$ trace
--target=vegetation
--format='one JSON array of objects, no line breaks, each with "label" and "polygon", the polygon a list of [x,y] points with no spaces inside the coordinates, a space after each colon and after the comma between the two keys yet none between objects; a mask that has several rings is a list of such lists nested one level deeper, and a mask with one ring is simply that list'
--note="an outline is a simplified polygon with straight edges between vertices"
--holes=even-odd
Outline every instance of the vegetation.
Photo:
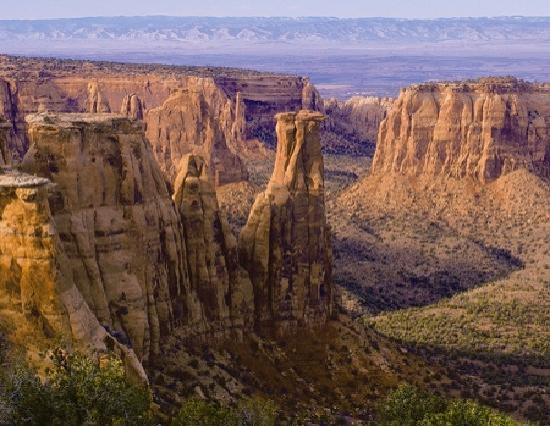
[{"label": "vegetation", "polygon": [[497,426],[514,426],[519,424],[511,418],[471,401],[463,400],[446,400],[408,385],[403,385],[388,396],[384,402],[379,406],[376,424],[378,426]]},{"label": "vegetation", "polygon": [[172,421],[171,426],[274,426],[276,423],[278,410],[274,402],[257,397],[243,400],[236,409],[230,409],[207,401],[192,399],[185,402],[177,416]]},{"label": "vegetation", "polygon": [[151,423],[150,398],[148,390],[135,386],[128,382],[121,362],[111,357],[100,365],[79,353],[68,354],[61,350],[55,350],[51,356],[53,366],[47,370],[45,380],[41,381],[36,373],[25,367],[16,367],[13,372],[2,379],[0,405],[3,409],[6,424],[17,425],[87,426],[98,425],[104,426],[147,425]]}]

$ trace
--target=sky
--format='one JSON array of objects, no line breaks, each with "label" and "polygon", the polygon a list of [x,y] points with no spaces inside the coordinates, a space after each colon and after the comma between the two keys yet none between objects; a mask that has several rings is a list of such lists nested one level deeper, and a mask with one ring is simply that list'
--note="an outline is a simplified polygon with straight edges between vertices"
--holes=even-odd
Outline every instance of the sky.
[{"label": "sky", "polygon": [[349,17],[390,17],[423,18],[477,16],[550,16],[550,0],[10,0],[2,2],[0,19],[36,19],[70,17],[103,16],[170,15],[179,16],[326,16]]}]

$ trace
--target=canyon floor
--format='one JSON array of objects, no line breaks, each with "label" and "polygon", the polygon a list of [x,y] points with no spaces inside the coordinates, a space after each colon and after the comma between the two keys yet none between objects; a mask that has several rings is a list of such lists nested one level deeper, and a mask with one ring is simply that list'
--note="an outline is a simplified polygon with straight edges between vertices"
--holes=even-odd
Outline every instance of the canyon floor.
[{"label": "canyon floor", "polygon": [[[325,155],[327,214],[333,233],[334,277],[340,289],[345,320],[310,340],[307,350],[325,357],[309,365],[331,365],[329,360],[347,353],[356,373],[347,378],[341,369],[325,371],[336,386],[329,392],[321,392],[343,410],[351,400],[351,415],[368,418],[369,407],[390,387],[401,381],[413,382],[446,396],[471,398],[511,413],[521,419],[545,423],[550,415],[550,260],[550,220],[547,203],[550,198],[550,183],[524,171],[516,171],[484,187],[468,181],[421,181],[402,176],[369,177],[370,158],[344,155]],[[217,192],[235,230],[239,229],[258,189],[263,187],[270,174],[272,161],[249,159],[250,183],[225,186]],[[276,345],[277,350],[262,345],[255,350],[271,361],[261,364],[277,368],[282,358],[293,367],[288,380],[312,384],[297,347]],[[338,398],[340,385],[355,389],[352,400]],[[342,327],[345,331],[329,344],[325,340],[334,327]],[[275,391],[282,383],[265,392],[269,394],[288,394]],[[326,406],[326,401],[316,401],[312,406]],[[370,343],[368,351],[362,345],[367,339]],[[357,412],[357,406],[364,406],[364,413]]]}]

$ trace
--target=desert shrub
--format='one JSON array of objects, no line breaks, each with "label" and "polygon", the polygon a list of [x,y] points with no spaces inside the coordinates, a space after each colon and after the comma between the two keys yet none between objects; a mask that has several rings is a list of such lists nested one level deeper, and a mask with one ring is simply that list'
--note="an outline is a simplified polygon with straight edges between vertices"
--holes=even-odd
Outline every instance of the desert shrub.
[{"label": "desert shrub", "polygon": [[241,401],[238,407],[238,418],[239,416],[241,426],[274,426],[276,423],[278,412],[278,408],[273,401],[257,397],[253,397]]},{"label": "desert shrub", "polygon": [[447,400],[420,390],[412,386],[403,385],[396,390],[389,394],[386,399],[378,408],[376,425],[383,426],[502,426],[514,426],[519,424],[509,417],[505,415],[471,401],[459,400]]},{"label": "desert shrub", "polygon": [[185,402],[181,408],[178,414],[172,421],[171,426],[274,426],[276,422],[278,410],[277,406],[271,401],[257,397],[252,397],[243,400],[238,404],[237,408],[232,409],[221,406],[215,403],[196,399],[191,399]]},{"label": "desert shrub", "polygon": [[412,386],[403,385],[391,393],[382,404],[378,407],[378,420],[380,425],[387,426],[414,426],[419,424],[425,417],[429,413],[438,413],[443,411],[445,407],[444,401],[440,398],[421,391]]},{"label": "desert shrub", "polygon": [[171,426],[238,426],[237,418],[235,414],[232,410],[219,406],[216,404],[197,399],[190,399],[184,403],[176,417],[172,421]]},{"label": "desert shrub", "polygon": [[14,425],[90,426],[99,425],[105,426],[146,425],[151,424],[150,399],[148,390],[129,383],[120,360],[110,358],[100,365],[79,353],[66,354],[63,350],[55,350],[51,357],[53,366],[47,370],[44,382],[39,379],[34,372],[24,366],[18,366],[5,378],[0,398],[7,410],[8,423]]},{"label": "desert shrub", "polygon": [[444,412],[428,414],[419,424],[421,426],[439,426],[443,425],[454,426],[514,426],[518,424],[509,417],[471,401],[456,400],[450,402],[447,406]]}]

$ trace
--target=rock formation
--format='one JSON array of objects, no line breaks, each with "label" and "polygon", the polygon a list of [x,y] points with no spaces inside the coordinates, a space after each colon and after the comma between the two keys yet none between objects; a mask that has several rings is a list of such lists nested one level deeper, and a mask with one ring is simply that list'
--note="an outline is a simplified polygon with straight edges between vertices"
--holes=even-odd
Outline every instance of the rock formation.
[{"label": "rock formation", "polygon": [[48,179],[28,175],[10,170],[0,170],[0,316],[11,319],[14,332],[30,333],[37,339],[56,336],[64,338],[69,345],[74,345],[83,350],[97,354],[110,350],[117,352],[123,361],[131,377],[141,382],[147,382],[147,378],[141,365],[134,353],[125,346],[121,344],[101,326],[73,283],[68,259],[65,255],[49,206],[48,199],[51,185]]},{"label": "rock formation", "polygon": [[163,178],[144,137],[142,125],[117,115],[91,114],[41,114],[28,117],[30,148],[21,165],[27,172],[48,178],[57,185],[50,199],[51,210],[68,259],[71,274],[80,292],[101,323],[118,332],[124,341],[131,341],[137,355],[146,361],[150,353],[158,353],[160,335],[169,332],[175,320],[184,320],[175,316],[173,305],[180,302],[174,295],[186,295],[178,286],[186,285],[186,273],[179,234],[179,221]]},{"label": "rock formation", "polygon": [[161,168],[172,183],[176,175],[178,164],[183,156],[190,153],[201,155],[207,162],[210,167],[213,182],[217,185],[245,180],[247,179],[247,172],[240,158],[229,148],[237,145],[234,135],[235,112],[232,103],[224,93],[217,87],[212,79],[189,77],[186,88],[176,91],[166,100],[162,106],[148,111],[146,115],[147,129],[147,136],[150,141]]},{"label": "rock formation", "polygon": [[319,113],[305,110],[298,113],[283,113],[277,115],[277,150],[274,171],[266,191],[257,197],[246,225],[241,232],[239,243],[240,261],[249,272],[254,288],[256,325],[259,329],[275,327],[276,331],[302,324],[314,324],[323,321],[331,313],[332,299],[330,233],[325,216],[323,158],[321,153],[319,128],[324,116]]},{"label": "rock formation", "polygon": [[121,110],[121,114],[132,118],[136,120],[143,120],[144,116],[144,107],[142,101],[136,94],[126,95],[122,103]]},{"label": "rock formation", "polygon": [[200,156],[186,155],[181,161],[178,175],[175,182],[175,193],[174,197],[176,208],[181,216],[183,228],[183,236],[187,254],[187,263],[189,282],[189,290],[195,296],[191,299],[197,302],[195,306],[187,309],[196,313],[193,323],[203,323],[206,331],[225,334],[234,329],[238,331],[250,326],[253,309],[253,296],[252,287],[248,274],[239,264],[237,256],[237,241],[231,233],[227,222],[219,207],[214,187],[210,181],[206,163]]},{"label": "rock formation", "polygon": [[52,256],[52,260],[63,265],[66,275],[99,323],[120,342],[133,348],[141,361],[147,363],[151,357],[159,353],[161,339],[176,333],[182,337],[211,336],[238,336],[252,326],[254,309],[252,286],[246,270],[240,266],[237,254],[237,242],[219,208],[204,159],[189,154],[182,159],[176,181],[174,201],[170,196],[160,170],[145,139],[142,122],[113,114],[89,114],[44,113],[27,116],[31,145],[21,165],[24,170],[56,184],[39,207],[56,228],[51,231],[60,248]]},{"label": "rock formation", "polygon": [[389,98],[355,96],[345,101],[341,101],[334,99],[325,100],[323,105],[327,119],[324,125],[324,131],[322,141],[324,152],[370,155],[374,152],[374,148],[378,133],[379,126],[385,117],[393,101]]},{"label": "rock formation", "polygon": [[431,176],[470,177],[481,182],[488,182],[519,168],[525,168],[545,177],[550,176],[550,86],[546,84],[533,84],[510,78],[487,78],[475,82],[457,83],[423,84],[404,89],[381,125],[377,147],[372,167],[372,174],[396,173]]},{"label": "rock formation", "polygon": [[[0,56],[0,113],[12,124],[13,142],[18,151],[17,158],[21,159],[27,148],[25,116],[30,113],[45,112],[102,113],[116,110],[120,105],[123,114],[140,120],[142,113],[148,132],[147,137],[155,147],[154,154],[172,185],[180,159],[188,152],[203,155],[207,162],[214,183],[238,182],[246,178],[247,174],[239,157],[250,149],[258,151],[258,140],[270,146],[274,145],[274,114],[283,111],[299,110],[303,104],[310,104],[315,90],[306,78],[223,68],[177,67],[157,65],[140,65],[82,61],[44,60]],[[9,118],[4,111],[9,111]]]}]

